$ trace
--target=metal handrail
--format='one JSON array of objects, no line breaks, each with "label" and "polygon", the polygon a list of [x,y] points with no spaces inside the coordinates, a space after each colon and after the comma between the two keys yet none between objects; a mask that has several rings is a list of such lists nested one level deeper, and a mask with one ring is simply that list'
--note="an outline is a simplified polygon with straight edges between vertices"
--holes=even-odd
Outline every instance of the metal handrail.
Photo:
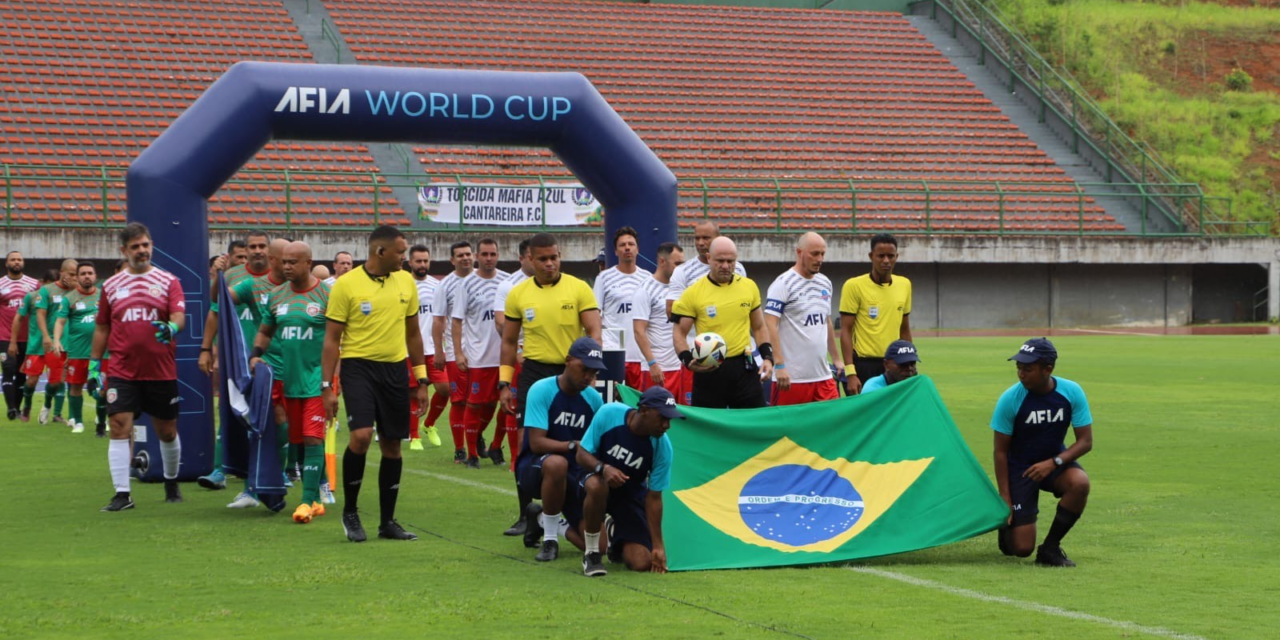
[{"label": "metal handrail", "polygon": [[335,52],[336,64],[342,64],[342,39],[338,34],[336,29],[327,18],[322,18],[321,23],[321,34],[323,39],[327,40],[333,45]]}]

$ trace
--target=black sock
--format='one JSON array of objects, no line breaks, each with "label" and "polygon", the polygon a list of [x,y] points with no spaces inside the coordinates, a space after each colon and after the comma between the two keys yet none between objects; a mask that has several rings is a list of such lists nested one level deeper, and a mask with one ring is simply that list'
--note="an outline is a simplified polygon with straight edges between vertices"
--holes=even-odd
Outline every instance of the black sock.
[{"label": "black sock", "polygon": [[366,454],[357,454],[348,447],[345,451],[343,459],[344,513],[356,513],[358,497],[365,470]]},{"label": "black sock", "polygon": [[1055,548],[1059,547],[1062,539],[1070,530],[1079,518],[1080,514],[1074,513],[1068,510],[1059,503],[1054,520],[1044,541],[1044,545],[1051,548]]},{"label": "black sock", "polygon": [[402,458],[390,458],[383,456],[379,474],[379,481],[381,521],[384,524],[394,519],[395,512],[402,472],[403,462]]},{"label": "black sock", "polygon": [[527,508],[532,501],[519,486],[519,481],[516,482],[517,490],[517,497],[519,505],[519,519],[523,520],[526,518]]}]

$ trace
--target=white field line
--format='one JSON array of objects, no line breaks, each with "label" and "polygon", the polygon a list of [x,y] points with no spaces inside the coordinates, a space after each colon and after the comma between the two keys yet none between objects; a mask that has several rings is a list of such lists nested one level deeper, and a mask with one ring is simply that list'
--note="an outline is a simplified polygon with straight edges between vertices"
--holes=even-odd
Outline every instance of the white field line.
[{"label": "white field line", "polygon": [[[997,596],[891,571],[876,568],[851,566],[846,568],[854,572],[878,577],[971,599],[1005,605],[1019,609],[1107,626],[1127,631],[1178,640],[1209,640],[1201,636],[1182,633],[1160,627],[1151,627],[1127,621],[1117,620],[1043,604]],[[515,491],[497,486],[444,474],[414,469],[403,469],[409,473],[514,497]]]},{"label": "white field line", "polygon": [[1087,329],[1070,329],[1064,331],[1110,335],[1137,336],[1162,337],[1166,334],[1147,332],[1125,331],[1095,330]]}]

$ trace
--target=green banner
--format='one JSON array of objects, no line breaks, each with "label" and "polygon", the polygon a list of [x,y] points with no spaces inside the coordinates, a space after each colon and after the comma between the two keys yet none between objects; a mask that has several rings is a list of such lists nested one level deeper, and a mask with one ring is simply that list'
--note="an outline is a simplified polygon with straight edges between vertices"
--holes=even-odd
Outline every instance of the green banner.
[{"label": "green banner", "polygon": [[[921,375],[870,394],[805,405],[746,410],[681,408],[688,418],[673,422],[669,434],[675,451],[670,487],[664,496],[664,533],[670,570],[717,569],[825,563],[901,553],[960,541],[998,528],[1008,516],[1008,508],[961,437],[930,378]],[[623,398],[633,406],[638,395],[626,388]]]}]

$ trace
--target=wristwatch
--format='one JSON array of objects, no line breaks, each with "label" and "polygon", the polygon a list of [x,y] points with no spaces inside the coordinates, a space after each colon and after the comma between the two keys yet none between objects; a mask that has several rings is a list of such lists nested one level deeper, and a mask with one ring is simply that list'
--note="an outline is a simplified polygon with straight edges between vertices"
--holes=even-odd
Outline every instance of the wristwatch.
[{"label": "wristwatch", "polygon": [[1056,456],[1052,459],[1056,466],[1061,467],[1064,463],[1064,462],[1061,457],[1057,456]]},{"label": "wristwatch", "polygon": [[507,381],[500,381],[499,380],[498,385],[499,390],[509,388],[511,385],[511,383]]},{"label": "wristwatch", "polygon": [[426,386],[430,384],[430,382],[428,378],[419,378],[417,381],[420,387],[421,386]]},{"label": "wristwatch", "polygon": [[320,384],[322,390],[327,390],[332,388],[332,383],[328,381],[322,381]]},{"label": "wristwatch", "polygon": [[570,454],[576,453],[578,446],[578,441],[570,441],[568,444],[568,450]]},{"label": "wristwatch", "polygon": [[603,469],[604,467],[604,463],[602,462],[598,462],[598,463],[594,469],[593,473],[598,474],[602,474]]}]

